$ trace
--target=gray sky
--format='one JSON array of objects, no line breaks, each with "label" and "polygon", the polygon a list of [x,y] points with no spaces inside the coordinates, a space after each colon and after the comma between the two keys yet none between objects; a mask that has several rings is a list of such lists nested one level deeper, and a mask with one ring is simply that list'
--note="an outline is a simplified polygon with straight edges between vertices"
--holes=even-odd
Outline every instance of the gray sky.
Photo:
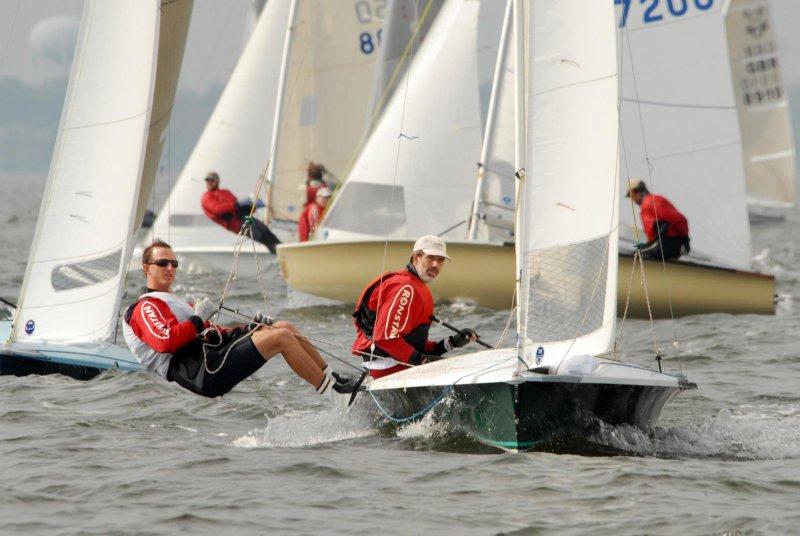
[{"label": "gray sky", "polygon": [[[65,58],[58,51],[65,46],[73,47],[84,0],[0,0],[0,78],[15,78],[36,87],[50,79],[65,78],[72,58]],[[243,46],[245,38],[251,29],[253,0],[195,0],[184,63],[180,81],[180,88],[203,92],[211,85],[225,83]]]}]

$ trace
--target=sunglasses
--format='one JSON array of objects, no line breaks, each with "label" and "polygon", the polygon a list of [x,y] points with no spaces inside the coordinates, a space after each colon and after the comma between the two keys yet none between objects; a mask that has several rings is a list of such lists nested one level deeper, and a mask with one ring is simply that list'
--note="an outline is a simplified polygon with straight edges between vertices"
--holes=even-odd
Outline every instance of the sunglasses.
[{"label": "sunglasses", "polygon": [[162,268],[165,268],[170,265],[174,268],[178,268],[179,263],[178,260],[164,259],[158,259],[146,264],[152,265],[156,265]]}]

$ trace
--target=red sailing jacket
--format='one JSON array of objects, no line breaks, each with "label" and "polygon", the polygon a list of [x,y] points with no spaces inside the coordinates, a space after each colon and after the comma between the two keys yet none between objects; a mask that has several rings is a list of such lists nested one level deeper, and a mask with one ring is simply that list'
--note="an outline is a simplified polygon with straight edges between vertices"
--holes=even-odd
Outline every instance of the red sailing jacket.
[{"label": "red sailing jacket", "polygon": [[[365,333],[357,320],[355,324],[357,336],[352,348],[353,353],[357,355],[369,354],[373,341],[377,350],[401,362],[407,363],[415,351],[430,354],[440,354],[439,343],[427,339],[434,307],[433,297],[427,285],[414,273],[407,269],[402,271],[386,273],[372,281],[365,289],[356,304],[356,312],[366,297],[368,310],[376,313],[372,339]],[[405,369],[405,366],[399,365],[388,369],[369,371],[373,377],[385,376]]]},{"label": "red sailing jacket", "polygon": [[197,337],[198,329],[192,320],[179,321],[166,302],[160,299],[150,297],[139,300],[133,307],[130,316],[126,320],[137,337],[155,351],[165,353],[174,353]]},{"label": "red sailing jacket", "polygon": [[238,216],[238,203],[236,198],[230,190],[220,188],[213,190],[207,190],[203,195],[201,199],[201,204],[205,215],[218,224],[235,233],[238,233],[241,227],[241,222]]},{"label": "red sailing jacket", "polygon": [[308,241],[311,233],[316,231],[316,229],[321,219],[324,208],[319,206],[316,202],[307,204],[300,216],[298,223],[299,242]]},{"label": "red sailing jacket", "polygon": [[666,234],[666,236],[677,237],[687,237],[689,233],[689,229],[687,220],[665,197],[653,194],[649,194],[642,201],[640,214],[644,230],[650,242],[657,238],[656,233],[656,221],[661,222],[665,222],[669,224]]}]

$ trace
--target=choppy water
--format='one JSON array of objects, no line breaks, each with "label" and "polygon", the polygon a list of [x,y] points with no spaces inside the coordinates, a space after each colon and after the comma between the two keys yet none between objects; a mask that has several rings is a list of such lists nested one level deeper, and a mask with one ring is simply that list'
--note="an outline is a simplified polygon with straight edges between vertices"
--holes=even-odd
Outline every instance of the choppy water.
[{"label": "choppy water", "polygon": [[[366,399],[348,416],[331,409],[277,358],[223,399],[205,400],[145,374],[109,373],[86,383],[62,377],[0,377],[0,533],[73,534],[256,533],[397,533],[522,534],[542,532],[575,533],[796,533],[800,524],[800,371],[800,307],[787,298],[776,317],[709,315],[656,323],[655,331],[670,371],[680,367],[701,388],[676,398],[666,407],[656,428],[648,432],[625,428],[603,428],[585,444],[571,448],[582,455],[539,452],[514,455],[491,451],[470,442],[445,423],[429,419],[397,429],[377,421]],[[21,282],[43,183],[41,178],[23,181],[0,178],[0,186],[7,194],[0,212],[2,257],[0,261],[0,296],[15,298]],[[347,346],[352,336],[348,307],[292,293],[281,282],[273,263],[266,274],[272,312],[293,322],[315,337]],[[753,227],[753,251],[761,267],[777,275],[781,295],[800,296],[798,211],[783,221]],[[496,340],[506,323],[507,313],[447,304],[442,315],[461,325],[474,326],[491,341]],[[622,355],[628,361],[651,364],[653,341],[647,322],[627,322]],[[184,276],[178,291],[219,295],[223,278],[212,274]],[[236,281],[230,299],[246,311],[261,306],[256,279]],[[142,281],[132,280],[129,287],[132,296]],[[676,330],[681,344],[669,344]]]}]

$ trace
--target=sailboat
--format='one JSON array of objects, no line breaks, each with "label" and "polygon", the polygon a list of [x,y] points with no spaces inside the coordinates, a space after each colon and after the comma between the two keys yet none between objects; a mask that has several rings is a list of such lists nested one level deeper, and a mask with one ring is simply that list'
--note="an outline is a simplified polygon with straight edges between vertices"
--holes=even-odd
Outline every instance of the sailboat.
[{"label": "sailboat", "polygon": [[773,28],[770,4],[767,0],[731,0],[725,20],[737,108],[742,137],[747,197],[751,219],[778,217],[795,204],[795,154],[788,99],[782,77],[780,56]]},{"label": "sailboat", "polygon": [[85,380],[107,369],[138,370],[140,365],[129,351],[108,341],[115,335],[128,261],[155,176],[176,89],[192,7],[192,0],[132,2],[125,0],[91,0],[84,3],[81,25],[59,130],[23,283],[12,322],[0,321],[0,374],[60,373]]},{"label": "sailboat", "polygon": [[514,0],[515,87],[502,89],[515,92],[516,252],[518,306],[516,347],[472,353],[417,366],[371,382],[366,390],[385,415],[397,422],[421,417],[449,395],[455,402],[441,407],[477,441],[512,451],[525,450],[566,433],[584,436],[599,421],[647,428],[655,422],[664,404],[676,393],[696,386],[680,375],[668,374],[617,361],[606,354],[613,345],[616,313],[617,245],[619,200],[617,158],[618,100],[614,10],[610,3],[569,0],[531,1]]},{"label": "sailboat", "polygon": [[[774,314],[774,277],[752,271],[740,141],[729,71],[721,3],[711,3],[706,10],[695,9],[671,21],[644,22],[646,7],[635,2],[618,7],[622,96],[621,101],[624,157],[620,164],[624,179],[638,175],[647,181],[651,164],[657,169],[650,189],[665,194],[690,217],[693,254],[676,262],[645,261],[648,296],[632,261],[636,217],[630,209],[622,211],[623,229],[620,251],[621,276],[617,284],[619,305],[630,317],[657,318],[714,312]],[[449,230],[446,236],[464,262],[456,264],[431,286],[435,297],[447,299],[465,298],[485,306],[503,308],[511,307],[514,275],[513,197],[512,143],[508,137],[510,108],[501,100],[490,104],[471,212],[461,194],[467,191],[465,177],[475,176],[452,164],[443,172],[451,182],[458,172],[462,181],[438,204],[436,213],[469,215],[469,227],[464,241],[464,227],[452,227],[426,215],[416,217],[417,229],[405,228],[405,239],[399,231],[361,220],[365,225],[347,226],[346,221],[364,216],[365,205],[389,214],[393,209],[384,206],[391,197],[356,205],[344,202],[352,182],[386,183],[387,169],[360,171],[358,162],[382,157],[381,145],[367,145],[339,197],[335,199],[313,244],[290,244],[277,249],[283,276],[294,289],[351,302],[365,282],[384,265],[402,265],[415,235]],[[682,43],[680,35],[702,35],[700,51],[656,57],[666,42],[676,41],[675,47],[693,48],[696,42]],[[694,103],[695,95],[681,95],[685,79],[702,80],[712,104]],[[498,55],[495,84],[513,75],[513,63],[503,54]],[[374,235],[389,235],[385,264],[375,253],[384,250],[384,243]],[[400,168],[398,184],[405,188],[416,178],[404,176]],[[325,270],[323,260],[334,258],[339,270]],[[427,132],[439,128],[435,120],[428,119]],[[433,152],[437,157],[448,152],[437,147]],[[463,143],[455,146],[463,153],[467,148]]]},{"label": "sailboat", "polygon": [[[333,176],[339,174],[351,156],[367,122],[366,105],[369,101],[373,85],[374,67],[381,48],[381,31],[385,5],[360,2],[355,7],[342,1],[317,2],[310,0],[271,0],[264,8],[256,26],[201,136],[147,237],[159,237],[170,243],[179,259],[190,269],[230,270],[236,237],[207,218],[201,208],[200,199],[205,189],[203,179],[209,171],[216,171],[221,177],[221,185],[243,199],[259,191],[266,194],[267,213],[258,215],[269,219],[270,227],[282,241],[295,241],[296,223],[305,203],[305,170],[310,160],[323,163]],[[256,274],[257,263],[253,255],[242,255],[239,260],[239,275]],[[265,247],[255,242],[255,253],[259,256],[270,255]],[[268,189],[260,187],[259,181],[265,170]]]}]

